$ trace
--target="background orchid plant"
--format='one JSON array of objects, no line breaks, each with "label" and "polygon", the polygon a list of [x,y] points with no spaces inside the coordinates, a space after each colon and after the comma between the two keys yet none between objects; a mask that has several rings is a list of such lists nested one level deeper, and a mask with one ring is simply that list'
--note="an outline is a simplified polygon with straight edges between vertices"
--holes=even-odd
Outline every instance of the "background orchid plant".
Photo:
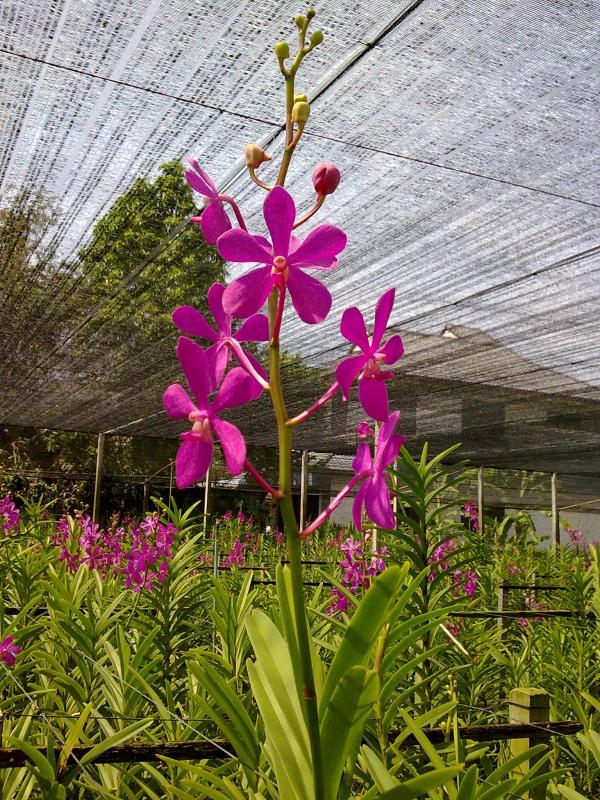
[{"label": "background orchid plant", "polygon": [[[315,201],[305,213],[298,215],[294,200],[284,186],[289,165],[309,117],[310,107],[305,94],[295,94],[295,77],[303,58],[324,39],[319,30],[307,38],[313,10],[297,17],[298,50],[292,59],[287,41],[276,44],[275,52],[285,83],[286,114],[284,151],[273,187],[258,178],[255,171],[270,158],[256,142],[245,147],[249,178],[266,193],[262,209],[269,238],[249,231],[235,199],[219,192],[215,183],[196,161],[190,158],[185,173],[189,185],[203,197],[204,210],[191,221],[199,223],[207,243],[214,244],[225,261],[251,265],[248,271],[225,287],[218,283],[211,287],[208,298],[216,329],[195,309],[183,305],[173,313],[173,321],[184,333],[210,343],[207,350],[185,336],[179,339],[177,354],[195,403],[178,383],[166,388],[163,405],[170,417],[189,420],[192,429],[183,433],[176,464],[177,485],[183,489],[202,479],[212,462],[215,435],[220,441],[229,471],[235,476],[245,470],[279,503],[287,545],[289,566],[280,569],[277,577],[286,639],[262,612],[252,612],[247,627],[257,660],[248,667],[252,687],[265,724],[267,755],[274,770],[282,797],[337,798],[348,759],[355,761],[378,675],[366,666],[388,609],[406,576],[398,567],[390,567],[373,581],[356,616],[362,644],[342,646],[323,685],[323,667],[314,650],[307,619],[302,584],[301,541],[316,530],[351,491],[357,488],[353,511],[356,527],[361,530],[363,510],[374,525],[390,528],[396,524],[390,501],[387,470],[397,457],[404,438],[396,432],[400,412],[390,413],[385,382],[394,376],[387,368],[401,357],[403,349],[399,335],[382,342],[394,301],[394,289],[384,292],[376,307],[372,336],[368,335],[364,315],[358,308],[348,308],[342,315],[341,334],[361,352],[340,362],[333,385],[311,407],[290,420],[280,380],[280,331],[288,297],[302,324],[321,324],[333,304],[329,290],[311,273],[335,270],[346,246],[348,236],[336,225],[320,224],[301,237],[294,232],[312,218],[340,183],[339,169],[329,162],[318,164],[312,173]],[[367,441],[371,428],[365,420],[354,463],[355,475],[317,519],[300,531],[292,504],[292,437],[294,428],[316,412],[340,390],[346,402],[356,379],[364,412],[382,425],[374,456]],[[271,395],[279,447],[279,485],[272,487],[248,459],[243,434],[219,415],[224,409],[252,402],[265,390]],[[294,719],[298,748],[293,757],[286,751],[285,736],[277,726],[275,705],[283,669],[297,689],[297,697],[285,700]],[[268,341],[268,371],[240,346],[240,341]],[[350,703],[351,720],[340,718],[340,686]],[[286,663],[273,674],[268,669],[277,650]],[[300,774],[293,778],[291,761],[295,760]],[[267,303],[268,322],[259,312]],[[233,333],[234,320],[241,320],[241,326]]]}]

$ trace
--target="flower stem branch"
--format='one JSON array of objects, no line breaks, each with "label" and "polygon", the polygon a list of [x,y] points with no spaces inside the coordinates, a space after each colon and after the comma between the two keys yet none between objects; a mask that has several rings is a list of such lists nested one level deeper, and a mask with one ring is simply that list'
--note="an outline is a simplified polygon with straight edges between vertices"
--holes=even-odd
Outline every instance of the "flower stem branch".
[{"label": "flower stem branch", "polygon": [[232,208],[239,226],[244,230],[247,230],[247,228],[239,207],[236,202],[231,196],[224,194],[219,194],[219,199],[224,202],[228,203]]},{"label": "flower stem branch", "polygon": [[364,473],[360,473],[354,476],[324,510],[319,514],[317,518],[300,533],[300,538],[304,539],[310,535],[323,524],[357,484],[366,477]]},{"label": "flower stem branch", "polygon": [[271,191],[272,187],[262,181],[256,174],[254,167],[248,166],[248,172],[251,179],[255,184],[266,191]]},{"label": "flower stem branch", "polygon": [[273,330],[272,337],[278,341],[279,341],[280,332],[284,308],[286,291],[284,286],[278,289],[278,298],[276,315]]},{"label": "flower stem branch", "polygon": [[281,491],[271,486],[268,482],[258,471],[250,461],[247,458],[244,463],[244,466],[247,471],[262,488],[275,499],[280,499],[282,495]]},{"label": "flower stem branch", "polygon": [[321,194],[322,195],[318,195],[312,207],[301,217],[293,224],[293,229],[295,229],[303,224],[309,220],[320,209],[323,204],[325,200],[326,196]]},{"label": "flower stem branch", "polygon": [[287,414],[280,379],[280,353],[279,332],[277,326],[281,297],[275,289],[269,296],[269,327],[270,331],[269,356],[271,395],[277,426],[279,449],[279,506],[286,536],[296,631],[303,691],[304,709],[310,744],[314,781],[314,795],[316,800],[322,800],[325,796],[320,734],[317,700],[312,661],[312,649],[304,598],[300,538],[291,496],[292,462],[292,429],[286,426]]},{"label": "flower stem branch", "polygon": [[303,422],[307,419],[326,403],[335,395],[339,388],[339,384],[336,380],[329,389],[309,408],[292,418],[287,420],[286,424],[291,427],[293,427]]},{"label": "flower stem branch", "polygon": [[228,338],[226,341],[227,345],[235,355],[240,364],[266,391],[270,391],[271,388],[269,383],[256,369],[249,359],[237,340],[233,338]]}]

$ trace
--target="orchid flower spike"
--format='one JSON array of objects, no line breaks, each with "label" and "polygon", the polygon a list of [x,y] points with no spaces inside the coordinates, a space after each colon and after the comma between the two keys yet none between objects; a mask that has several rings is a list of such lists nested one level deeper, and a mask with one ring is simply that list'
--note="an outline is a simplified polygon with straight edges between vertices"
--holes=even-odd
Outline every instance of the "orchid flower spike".
[{"label": "orchid flower spike", "polygon": [[211,402],[208,397],[212,380],[209,376],[209,364],[204,351],[197,343],[185,337],[179,337],[177,349],[178,358],[196,402],[194,403],[180,384],[172,384],[164,391],[163,404],[166,411],[173,419],[188,419],[192,424],[192,429],[181,434],[182,441],[176,457],[176,481],[178,489],[187,488],[204,477],[213,458],[214,443],[213,434],[220,440],[228,470],[235,476],[242,471],[246,457],[245,440],[237,427],[219,417],[219,413],[225,409],[246,404],[256,397],[256,381],[240,368],[234,368],[226,376],[216,396]]},{"label": "orchid flower spike", "polygon": [[373,333],[370,339],[367,334],[364,317],[357,307],[348,308],[343,313],[340,328],[342,335],[363,352],[359,355],[351,356],[341,361],[336,368],[336,378],[341,388],[344,400],[348,399],[352,383],[359,375],[359,400],[366,413],[375,420],[384,421],[388,418],[388,395],[385,382],[393,377],[393,372],[381,370],[382,365],[393,364],[400,359],[404,351],[401,337],[397,335],[391,336],[382,347],[381,344],[394,302],[395,290],[391,288],[381,296],[376,305]]},{"label": "orchid flower spike", "polygon": [[234,334],[232,330],[232,317],[224,311],[222,301],[225,286],[220,283],[213,283],[208,291],[207,300],[217,328],[212,327],[200,311],[189,305],[180,306],[172,314],[173,322],[183,333],[215,342],[205,352],[209,365],[209,375],[214,378],[214,383],[209,387],[209,391],[213,391],[220,385],[230,358],[230,351],[233,350],[241,366],[254,377],[259,376],[256,397],[268,384],[266,374],[262,366],[254,356],[241,347],[240,342],[256,342],[269,341],[268,319],[262,314],[253,315],[246,320]]},{"label": "orchid flower spike", "polygon": [[232,226],[219,195],[216,184],[198,164],[196,160],[189,158],[187,160],[191,167],[185,170],[185,177],[190,187],[203,196],[206,204],[203,212],[200,216],[192,217],[190,221],[199,223],[205,240],[209,244],[214,245],[217,241],[218,237],[226,231],[230,230]]},{"label": "orchid flower spike", "polygon": [[320,225],[308,234],[304,241],[291,233],[297,213],[293,199],[283,187],[277,185],[266,196],[263,208],[264,217],[271,236],[272,244],[262,237],[253,235],[242,229],[228,230],[220,236],[217,243],[218,251],[225,260],[238,263],[260,263],[264,265],[245,274],[228,285],[223,295],[223,307],[226,312],[236,317],[246,318],[258,311],[264,304],[273,287],[288,289],[296,312],[304,322],[311,324],[321,322],[328,314],[332,301],[329,291],[317,280],[304,272],[305,268],[331,270],[337,266],[336,256],[346,247],[347,235],[340,229],[329,224]]},{"label": "orchid flower spike", "polygon": [[380,429],[374,461],[372,457],[369,445],[364,441],[359,444],[352,466],[358,479],[365,478],[354,498],[352,509],[353,521],[358,531],[362,530],[362,511],[364,506],[366,514],[372,522],[384,528],[395,528],[395,517],[391,504],[388,486],[389,477],[386,470],[396,459],[404,441],[404,436],[394,433],[400,417],[400,411],[391,414]]}]

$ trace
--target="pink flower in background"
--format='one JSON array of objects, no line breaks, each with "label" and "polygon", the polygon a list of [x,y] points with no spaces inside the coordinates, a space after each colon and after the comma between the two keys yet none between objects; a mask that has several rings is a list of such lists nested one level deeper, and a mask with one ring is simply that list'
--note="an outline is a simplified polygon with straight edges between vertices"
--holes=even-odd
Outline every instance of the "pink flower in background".
[{"label": "pink flower in background", "polygon": [[232,228],[231,223],[220,198],[216,184],[198,164],[194,159],[188,158],[188,162],[192,168],[185,169],[185,176],[188,183],[193,189],[204,197],[206,206],[202,214],[198,217],[192,217],[191,221],[199,223],[206,243],[214,245],[220,235]]},{"label": "pink flower in background", "polygon": [[252,354],[245,351],[240,346],[239,342],[260,342],[269,340],[268,318],[260,313],[249,317],[234,334],[232,330],[232,317],[223,310],[222,300],[225,287],[222,283],[213,283],[207,293],[208,303],[216,324],[216,329],[211,326],[200,311],[189,305],[180,306],[172,314],[173,322],[183,333],[215,342],[205,352],[211,371],[214,375],[214,384],[210,390],[214,390],[221,383],[230,357],[230,346],[242,361],[249,360],[253,367],[266,379],[266,375],[262,367]]},{"label": "pink flower in background", "polygon": [[474,501],[467,501],[462,508],[462,516],[467,518],[468,522],[468,525],[472,531],[479,531],[480,529],[478,511],[477,506]]},{"label": "pink flower in background", "polygon": [[363,352],[359,355],[353,355],[341,361],[336,368],[336,378],[341,388],[344,399],[347,400],[353,381],[358,377],[359,381],[358,388],[359,401],[367,414],[374,419],[381,421],[386,420],[389,414],[386,381],[393,377],[393,372],[382,370],[382,366],[396,363],[403,354],[403,345],[400,335],[391,336],[383,346],[381,344],[394,302],[395,290],[391,288],[381,296],[377,303],[372,337],[368,336],[363,315],[357,307],[348,308],[343,313],[340,328],[342,335]]},{"label": "pink flower in background", "polygon": [[174,419],[188,419],[192,424],[192,430],[180,435],[183,440],[176,457],[176,482],[179,489],[188,487],[204,477],[212,460],[214,445],[213,434],[221,443],[227,468],[235,476],[242,471],[246,457],[245,440],[237,427],[217,416],[225,409],[243,405],[256,398],[256,381],[240,368],[235,368],[227,374],[215,398],[210,402],[208,397],[212,380],[209,374],[209,366],[205,353],[199,345],[186,337],[180,337],[177,348],[178,358],[190,388],[196,400],[195,405],[180,384],[172,384],[164,391],[163,402],[166,412]]},{"label": "pink flower in background", "polygon": [[18,530],[20,519],[20,511],[14,502],[10,493],[0,499],[0,523],[2,526],[2,531],[6,534]]},{"label": "pink flower in background", "polygon": [[370,520],[384,528],[394,528],[396,523],[389,496],[387,468],[394,462],[404,441],[404,436],[394,433],[400,418],[400,411],[391,414],[380,430],[376,451],[375,460],[372,459],[370,447],[366,442],[360,442],[352,465],[357,477],[363,476],[365,478],[355,496],[352,509],[353,519],[357,530],[362,530],[362,515],[363,505]]},{"label": "pink flower in background", "polygon": [[0,659],[6,666],[11,667],[15,665],[16,661],[16,656],[21,652],[21,648],[14,644],[14,637],[10,635],[0,641]]},{"label": "pink flower in background", "polygon": [[294,201],[283,187],[276,186],[268,193],[263,206],[264,217],[272,239],[272,244],[262,237],[253,235],[242,229],[233,229],[220,236],[216,246],[224,259],[237,263],[260,263],[264,265],[247,273],[228,285],[223,296],[223,306],[226,312],[236,317],[247,318],[262,307],[274,286],[288,289],[296,312],[304,322],[311,324],[322,321],[328,315],[332,300],[328,289],[317,280],[303,271],[307,268],[329,270],[338,266],[336,257],[346,246],[346,234],[335,226],[323,224],[311,231],[303,241],[292,233],[296,212]]},{"label": "pink flower in background", "polygon": [[[339,565],[343,571],[341,583],[351,594],[355,594],[360,590],[367,590],[371,583],[371,578],[384,570],[386,566],[384,559],[387,555],[387,548],[383,547],[377,551],[365,554],[364,549],[370,538],[367,534],[362,541],[349,537],[343,542],[339,542],[339,549],[343,555]],[[328,609],[329,614],[347,611],[351,602],[344,592],[334,587],[332,591],[334,598]]]}]

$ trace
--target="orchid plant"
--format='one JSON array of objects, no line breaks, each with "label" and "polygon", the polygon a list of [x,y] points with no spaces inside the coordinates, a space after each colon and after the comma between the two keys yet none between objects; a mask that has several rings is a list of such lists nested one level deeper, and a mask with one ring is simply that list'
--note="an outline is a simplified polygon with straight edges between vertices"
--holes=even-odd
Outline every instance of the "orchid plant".
[{"label": "orchid plant", "polygon": [[[247,145],[245,153],[249,177],[265,194],[263,215],[269,238],[249,230],[235,198],[220,192],[215,182],[193,158],[187,159],[186,179],[193,190],[203,197],[204,209],[191,221],[199,224],[207,243],[215,245],[222,258],[231,263],[250,265],[248,271],[226,286],[214,283],[207,298],[216,324],[212,326],[198,310],[184,305],[173,312],[173,322],[185,335],[178,340],[177,355],[194,400],[179,383],[170,385],[164,393],[164,408],[172,418],[190,420],[191,429],[183,433],[176,461],[177,487],[186,488],[204,478],[214,455],[214,439],[219,439],[228,470],[235,476],[246,470],[279,505],[287,544],[289,566],[279,571],[279,589],[289,593],[289,625],[286,632],[297,684],[300,715],[306,725],[310,777],[304,797],[335,798],[346,754],[339,754],[338,772],[323,764],[332,712],[324,697],[318,697],[315,658],[303,598],[301,542],[323,524],[343,499],[356,489],[352,513],[356,527],[361,531],[364,513],[374,524],[387,529],[396,526],[390,498],[387,468],[396,460],[404,439],[397,431],[400,412],[390,413],[386,384],[394,375],[389,369],[403,354],[402,340],[396,335],[383,342],[394,301],[394,288],[385,291],[377,303],[372,334],[368,334],[364,315],[356,306],[343,311],[340,332],[361,353],[342,360],[335,371],[335,382],[313,405],[290,419],[281,386],[281,327],[288,297],[295,314],[307,325],[320,324],[330,312],[333,300],[327,287],[311,273],[328,273],[337,268],[347,244],[347,234],[334,224],[319,224],[302,237],[295,232],[312,218],[337,188],[341,176],[336,166],[326,161],[315,166],[312,176],[315,195],[312,205],[301,214],[285,185],[288,169],[309,117],[310,106],[305,94],[296,94],[295,81],[301,62],[324,38],[318,30],[308,37],[308,28],[315,13],[312,9],[296,18],[299,46],[293,59],[287,41],[276,44],[275,52],[285,84],[285,140],[280,166],[273,186],[256,176],[257,169],[272,158],[256,143]],[[324,406],[339,391],[346,402],[357,380],[359,401],[367,415],[381,424],[374,456],[368,441],[373,430],[367,421],[361,424],[360,441],[353,464],[355,475],[322,513],[300,531],[292,504],[292,440],[294,429]],[[264,392],[269,393],[274,412],[279,449],[279,480],[273,487],[248,459],[242,431],[220,416],[225,409],[250,403]],[[366,668],[367,654],[360,655],[335,680],[356,691],[356,700],[372,695],[374,674]],[[385,608],[401,584],[399,568],[386,569],[386,589],[377,577],[370,590]],[[255,620],[248,630],[259,662],[263,638],[275,635],[265,620]],[[268,697],[262,696],[260,669],[249,670],[251,682],[268,729]],[[247,341],[268,342],[267,370],[240,343]],[[289,782],[274,753],[278,746],[267,728],[267,741],[283,796],[293,796],[282,789]],[[372,644],[383,621],[372,619],[366,641]],[[207,350],[190,336],[209,343]],[[360,744],[353,730],[351,746]],[[360,705],[363,725],[366,720],[366,714]],[[260,312],[266,303],[267,318]],[[330,702],[334,686],[328,689]]]}]

